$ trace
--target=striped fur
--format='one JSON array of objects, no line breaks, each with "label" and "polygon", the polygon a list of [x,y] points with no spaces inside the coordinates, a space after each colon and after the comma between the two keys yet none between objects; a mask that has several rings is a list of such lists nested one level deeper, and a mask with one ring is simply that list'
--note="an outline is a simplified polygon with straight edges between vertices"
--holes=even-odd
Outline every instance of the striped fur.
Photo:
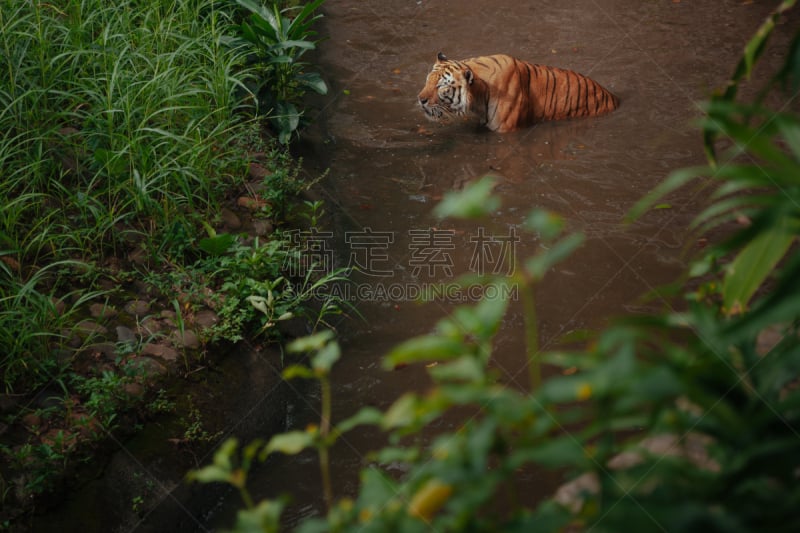
[{"label": "striped fur", "polygon": [[554,67],[532,64],[503,54],[460,60],[449,60],[440,52],[437,60],[427,78],[425,86],[419,95],[419,102],[426,116],[432,120],[441,121],[451,116],[460,116],[472,113],[478,116],[482,124],[492,131],[505,132],[529,126],[541,121],[601,115],[612,111],[618,107],[619,99],[592,79],[572,71]]}]

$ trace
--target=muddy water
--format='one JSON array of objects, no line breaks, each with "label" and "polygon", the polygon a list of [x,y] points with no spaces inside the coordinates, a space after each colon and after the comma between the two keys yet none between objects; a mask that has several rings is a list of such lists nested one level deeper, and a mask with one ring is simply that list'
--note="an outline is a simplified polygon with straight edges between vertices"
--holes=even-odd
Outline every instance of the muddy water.
[{"label": "muddy water", "polygon": [[[472,299],[463,293],[422,306],[410,301],[421,287],[483,268],[505,270],[510,266],[498,261],[498,243],[510,242],[518,260],[536,252],[542,244],[519,228],[530,207],[542,207],[562,214],[569,230],[585,233],[585,245],[547,277],[535,294],[543,347],[553,347],[560,336],[573,330],[602,327],[612,316],[637,312],[668,304],[662,301],[640,302],[639,296],[677,276],[695,244],[686,228],[704,200],[691,189],[670,197],[668,208],[654,211],[630,226],[621,223],[629,207],[674,169],[704,162],[699,135],[689,124],[699,113],[699,103],[730,74],[743,44],[771,8],[771,3],[732,1],[583,1],[329,0],[320,33],[327,38],[316,57],[332,90],[319,104],[322,113],[301,144],[306,166],[313,176],[330,169],[322,188],[330,234],[319,237],[324,259],[338,266],[357,264],[364,270],[351,294],[362,317],[339,324],[344,356],[335,371],[335,419],[342,419],[366,404],[384,408],[407,389],[426,387],[425,373],[412,367],[390,373],[380,369],[381,356],[401,340],[426,332],[454,306]],[[456,59],[504,52],[533,62],[573,69],[592,77],[622,98],[621,108],[604,117],[538,125],[523,131],[501,135],[479,130],[474,123],[433,124],[424,120],[415,98],[439,50]],[[321,495],[317,466],[312,455],[272,462],[252,473],[250,485],[255,499],[292,492],[295,503],[287,513],[290,524],[319,511]],[[231,526],[240,501],[232,492],[201,496],[195,486],[190,495],[171,493],[172,511],[155,511],[131,529],[137,531],[204,531]],[[436,219],[430,212],[442,195],[486,174],[494,174],[503,207],[487,221],[457,223]],[[527,388],[521,316],[516,303],[498,336],[493,362],[508,385]],[[353,495],[365,454],[380,445],[380,436],[370,431],[347,435],[333,452],[336,496]],[[290,405],[289,426],[300,427],[317,419],[317,399],[312,391]],[[526,484],[530,503],[547,494],[556,482],[531,471]],[[769,49],[763,66],[769,71],[782,57]],[[779,29],[777,42],[785,41],[789,23]],[[448,418],[440,426],[458,424]]]}]

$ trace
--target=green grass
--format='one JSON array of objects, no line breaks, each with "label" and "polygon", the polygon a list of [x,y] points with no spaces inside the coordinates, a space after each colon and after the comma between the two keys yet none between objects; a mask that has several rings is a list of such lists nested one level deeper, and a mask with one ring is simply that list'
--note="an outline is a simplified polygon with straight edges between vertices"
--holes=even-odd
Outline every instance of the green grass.
[{"label": "green grass", "polygon": [[246,125],[232,114],[241,77],[241,57],[220,43],[230,24],[227,14],[216,10],[212,1],[154,2],[151,9],[144,9],[135,2],[72,1],[61,8],[37,1],[30,4],[6,3],[0,13],[0,48],[5,81],[0,86],[0,98],[6,111],[0,117],[0,131],[4,132],[0,146],[5,200],[17,199],[14,208],[3,212],[3,228],[10,247],[27,257],[43,254],[59,258],[118,250],[121,245],[116,227],[123,222],[139,229],[152,240],[164,237],[156,228],[165,228],[178,219],[202,216],[214,208],[220,191],[243,175],[246,162],[240,158],[235,141]]},{"label": "green grass", "polygon": [[[190,248],[202,223],[213,217],[225,192],[247,175],[246,149],[256,127],[240,109],[247,72],[241,54],[223,44],[224,36],[234,32],[231,7],[211,0],[181,0],[157,2],[74,0],[60,3],[4,1],[0,6],[0,178],[0,255],[4,261],[0,276],[0,319],[3,325],[25,324],[25,334],[4,339],[4,384],[7,391],[60,340],[59,326],[68,319],[52,312],[49,295],[63,284],[64,276],[74,277],[74,260],[93,265],[110,256],[124,257],[138,247],[158,263],[179,263],[196,258]],[[42,381],[34,378],[24,386],[34,388]]]}]

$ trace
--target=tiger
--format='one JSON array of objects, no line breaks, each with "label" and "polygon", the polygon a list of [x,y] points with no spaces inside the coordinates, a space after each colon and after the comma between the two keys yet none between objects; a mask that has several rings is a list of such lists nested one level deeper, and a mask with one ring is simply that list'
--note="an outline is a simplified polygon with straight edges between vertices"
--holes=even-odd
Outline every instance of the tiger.
[{"label": "tiger", "polygon": [[620,104],[619,98],[593,80],[574,71],[526,62],[504,54],[477,57],[463,60],[450,60],[440,51],[424,86],[417,98],[424,114],[433,121],[444,121],[453,116],[477,115],[482,125],[495,132],[507,132],[530,126],[542,121],[601,115],[615,110]]}]

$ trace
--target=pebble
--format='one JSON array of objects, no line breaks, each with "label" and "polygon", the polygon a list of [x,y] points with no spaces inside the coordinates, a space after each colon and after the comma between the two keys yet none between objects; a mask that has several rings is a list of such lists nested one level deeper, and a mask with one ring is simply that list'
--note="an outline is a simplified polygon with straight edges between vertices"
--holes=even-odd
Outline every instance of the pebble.
[{"label": "pebble", "polygon": [[118,342],[123,343],[134,343],[137,341],[137,337],[133,330],[125,326],[117,326],[116,329],[117,338]]},{"label": "pebble", "polygon": [[173,361],[178,359],[179,355],[178,351],[166,345],[150,343],[144,346],[141,353],[142,355],[155,356],[165,360],[166,361]]},{"label": "pebble", "polygon": [[89,309],[90,313],[93,318],[110,318],[115,317],[118,313],[114,307],[104,303],[95,303],[90,305]]},{"label": "pebble", "polygon": [[76,325],[76,328],[81,332],[87,334],[103,334],[107,333],[107,328],[96,322],[89,320],[83,320]]},{"label": "pebble", "polygon": [[219,322],[219,318],[213,310],[205,309],[197,312],[194,318],[194,323],[202,328],[208,328],[218,323]]},{"label": "pebble", "polygon": [[144,372],[146,376],[161,376],[168,373],[166,366],[152,358],[148,357],[137,357],[134,361],[135,366],[139,367]]},{"label": "pebble", "polygon": [[125,305],[124,309],[126,313],[138,316],[142,316],[148,313],[150,309],[150,305],[148,302],[141,300],[132,300]]},{"label": "pebble", "polygon": [[226,208],[222,208],[220,214],[221,219],[225,228],[229,230],[237,230],[241,228],[242,224],[240,218],[234,212]]},{"label": "pebble", "polygon": [[196,333],[191,330],[184,330],[182,333],[179,329],[173,332],[173,339],[176,345],[189,349],[196,349],[200,347],[200,342]]},{"label": "pebble", "polygon": [[273,230],[273,225],[271,221],[264,219],[257,219],[252,221],[252,232],[259,237],[263,237],[272,234]]}]

